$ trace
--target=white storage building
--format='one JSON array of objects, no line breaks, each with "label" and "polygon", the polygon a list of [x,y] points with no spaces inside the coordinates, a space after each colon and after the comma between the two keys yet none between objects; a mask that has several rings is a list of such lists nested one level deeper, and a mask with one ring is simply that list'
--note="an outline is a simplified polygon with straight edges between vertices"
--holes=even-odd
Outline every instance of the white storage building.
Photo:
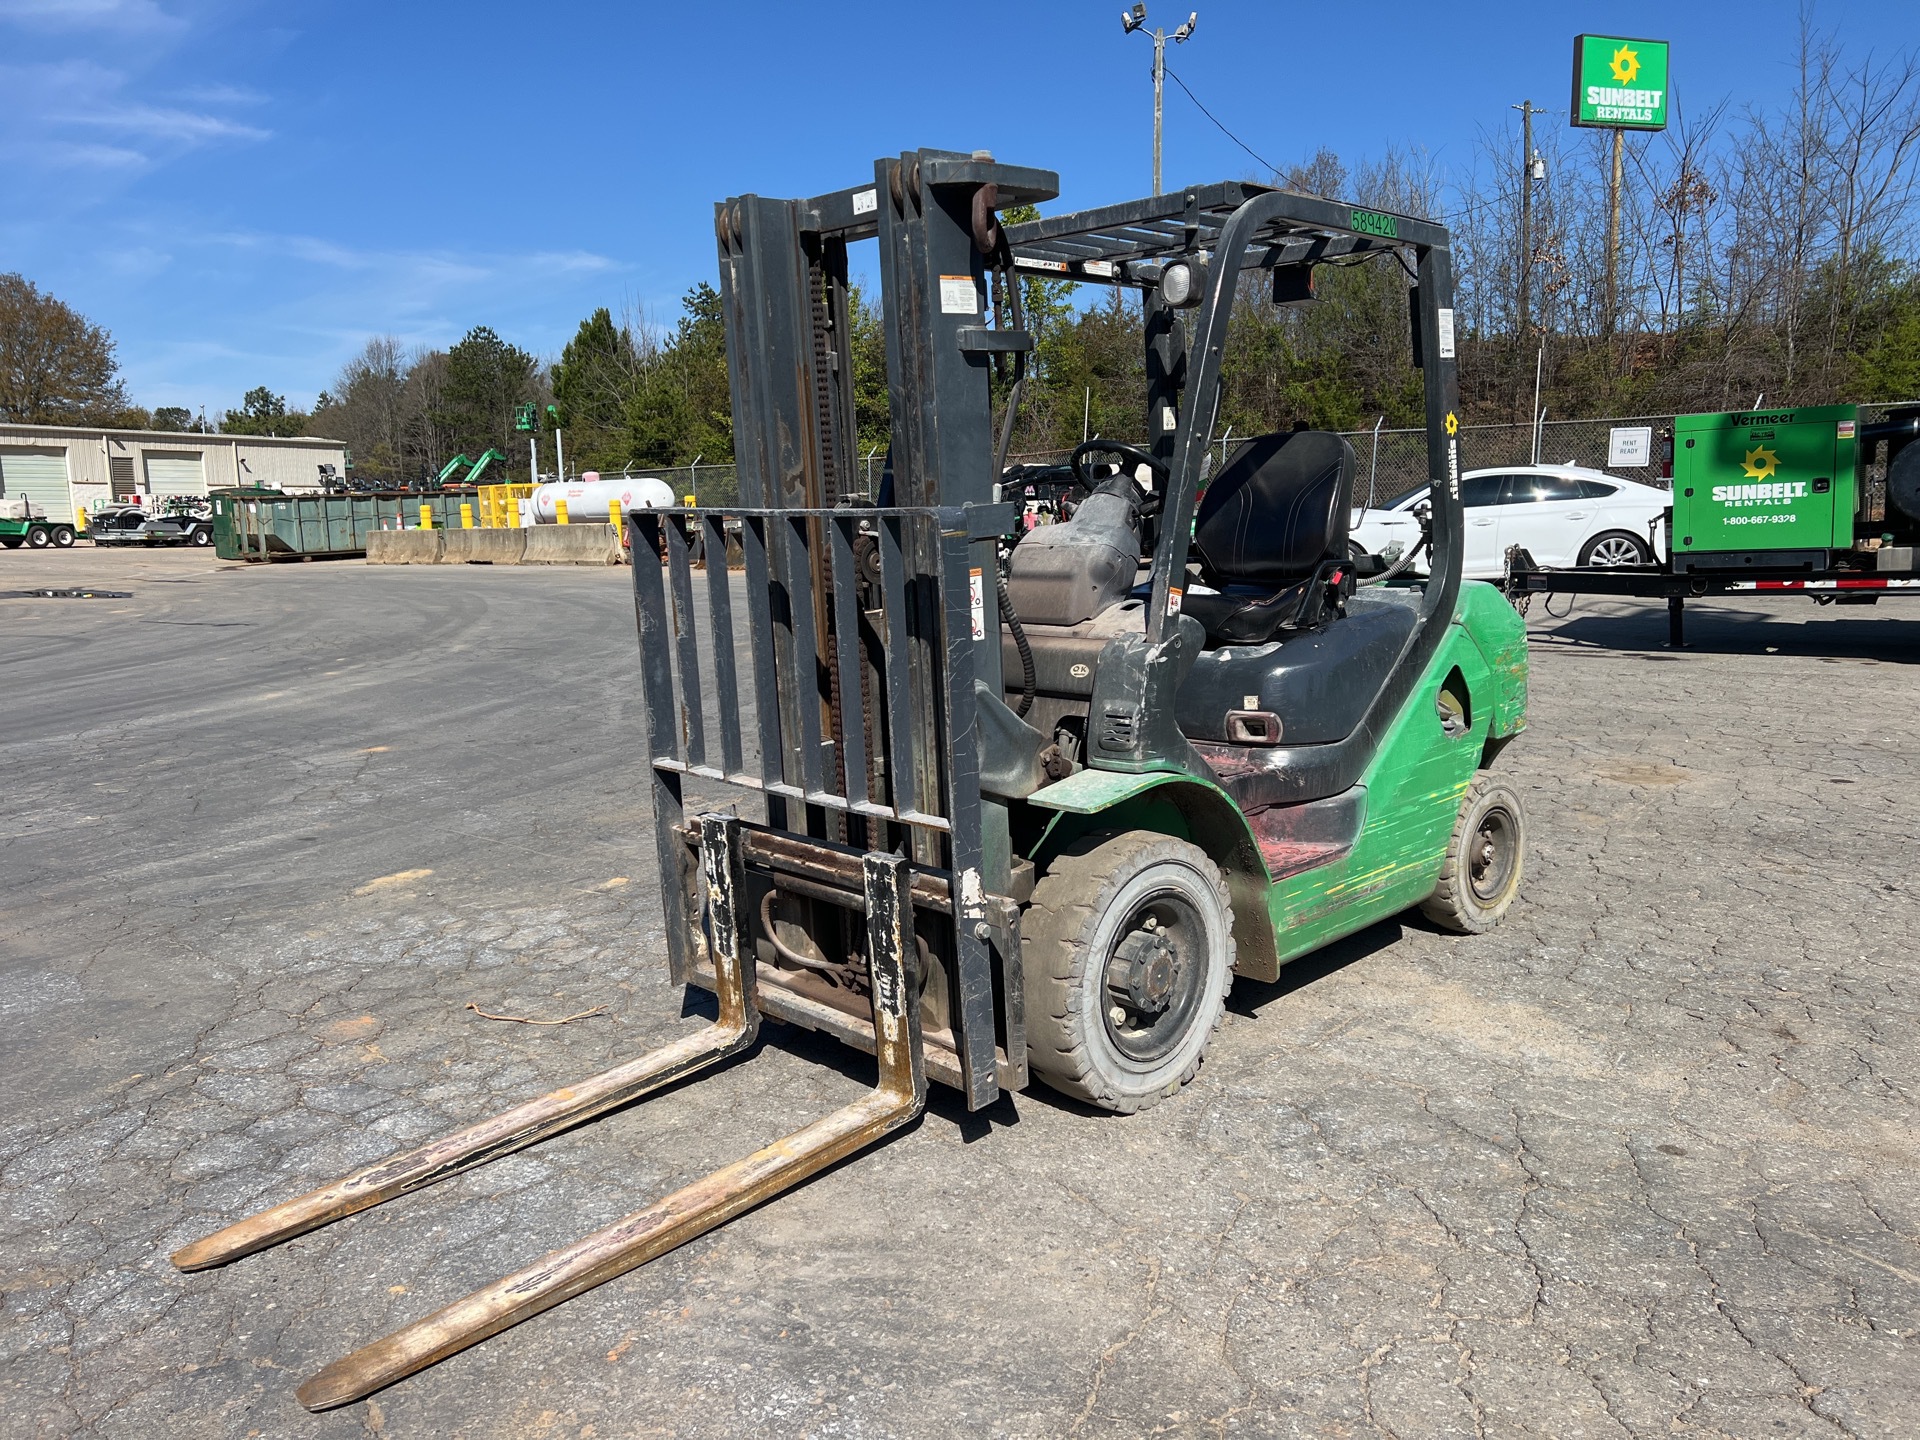
[{"label": "white storage building", "polygon": [[320,491],[329,466],[334,476],[345,475],[346,453],[343,442],[315,437],[271,437],[79,428],[0,423],[0,486],[9,500],[25,496],[54,519],[72,522],[77,510],[91,511],[113,500],[138,498],[147,505],[171,496],[205,495],[215,489],[239,485],[273,487],[293,493]]}]

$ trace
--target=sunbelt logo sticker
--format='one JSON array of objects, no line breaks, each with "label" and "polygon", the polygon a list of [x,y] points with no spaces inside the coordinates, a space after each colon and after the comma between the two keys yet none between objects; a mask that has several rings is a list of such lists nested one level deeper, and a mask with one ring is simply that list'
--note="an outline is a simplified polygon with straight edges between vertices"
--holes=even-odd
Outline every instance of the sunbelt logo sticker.
[{"label": "sunbelt logo sticker", "polygon": [[1710,491],[1714,501],[1738,508],[1782,505],[1810,494],[1807,481],[1779,481],[1772,479],[1779,467],[1779,457],[1774,449],[1762,444],[1745,451],[1742,462],[1743,475],[1755,483],[1716,485]]}]

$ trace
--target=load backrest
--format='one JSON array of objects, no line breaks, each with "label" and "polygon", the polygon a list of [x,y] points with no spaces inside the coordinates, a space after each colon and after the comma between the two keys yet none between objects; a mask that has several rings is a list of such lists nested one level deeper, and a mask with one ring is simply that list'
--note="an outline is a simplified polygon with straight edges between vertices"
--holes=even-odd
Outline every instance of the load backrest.
[{"label": "load backrest", "polygon": [[1215,583],[1278,587],[1311,575],[1323,558],[1345,558],[1356,457],[1347,440],[1330,432],[1299,430],[1258,436],[1242,444],[1204,493],[1197,514],[1192,546],[1209,580]]}]

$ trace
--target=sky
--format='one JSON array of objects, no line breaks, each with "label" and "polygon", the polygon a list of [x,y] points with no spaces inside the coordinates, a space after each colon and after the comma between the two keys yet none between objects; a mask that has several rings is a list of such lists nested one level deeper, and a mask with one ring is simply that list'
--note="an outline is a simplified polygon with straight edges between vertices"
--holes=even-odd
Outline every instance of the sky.
[{"label": "sky", "polygon": [[[921,146],[974,151],[1060,172],[1063,210],[1133,198],[1151,191],[1152,40],[1122,31],[1121,0],[976,0],[963,6],[892,3],[519,4],[263,0],[0,0],[0,272],[17,270],[112,332],[134,402],[220,411],[260,384],[306,407],[372,334],[443,347],[481,323],[542,358],[553,358],[593,307],[669,326],[687,287],[715,277],[712,203],[732,194],[810,195],[870,180],[875,157]],[[1671,40],[1674,101],[1682,107],[1773,96],[1789,85],[1798,0],[1561,4],[1257,3],[1251,0],[1151,4],[1148,26],[1172,29],[1200,4],[1192,40],[1168,47],[1168,66],[1253,153],[1284,168],[1326,145],[1352,162],[1417,148],[1445,175],[1464,175],[1523,98],[1560,111],[1535,123],[1565,125],[1573,36],[1580,31]],[[1266,174],[1170,80],[1165,106],[1165,185]],[[1859,55],[1920,49],[1920,8],[1910,0],[1823,0],[1813,17]]]}]

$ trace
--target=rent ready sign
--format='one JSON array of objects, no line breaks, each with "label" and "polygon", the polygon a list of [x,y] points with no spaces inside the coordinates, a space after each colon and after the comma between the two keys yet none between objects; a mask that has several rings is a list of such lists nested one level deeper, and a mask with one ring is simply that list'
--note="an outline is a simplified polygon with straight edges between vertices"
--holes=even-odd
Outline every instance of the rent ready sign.
[{"label": "rent ready sign", "polygon": [[1593,35],[1580,35],[1575,38],[1571,113],[1574,126],[1660,130],[1666,128],[1668,108],[1668,42]]}]

